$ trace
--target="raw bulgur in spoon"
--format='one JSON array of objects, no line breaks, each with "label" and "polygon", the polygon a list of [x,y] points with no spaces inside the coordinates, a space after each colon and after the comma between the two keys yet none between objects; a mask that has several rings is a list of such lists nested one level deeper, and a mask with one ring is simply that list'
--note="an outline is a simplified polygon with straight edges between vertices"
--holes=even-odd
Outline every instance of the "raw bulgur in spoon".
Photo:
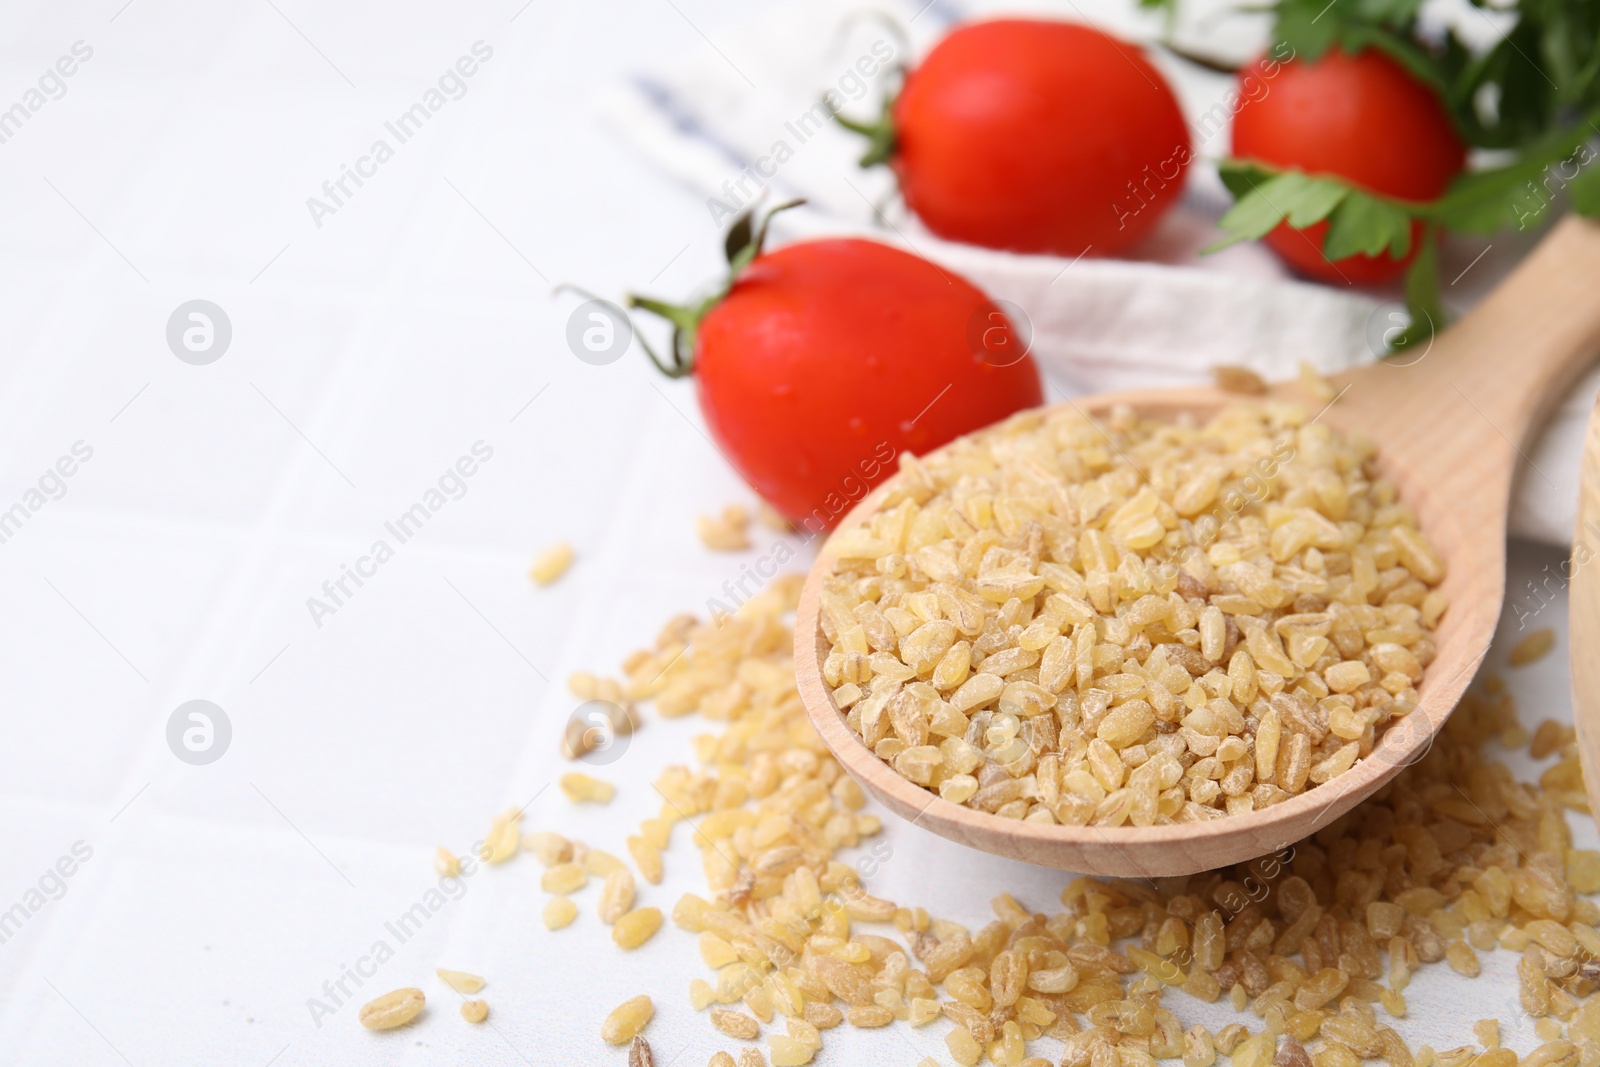
[{"label": "raw bulgur in spoon", "polygon": [[1035,823],[1106,827],[1190,822],[1263,809],[1332,779],[1369,755],[1385,726],[1415,708],[1424,667],[1434,659],[1433,629],[1446,607],[1439,556],[1373,463],[1374,451],[1289,404],[1234,404],[1199,424],[1161,424],[1121,407],[1104,424],[1068,407],[1024,414],[917,461],[910,456],[869,522],[839,536],[828,547],[838,564],[821,586],[821,622],[831,646],[822,673],[854,733],[903,777],[965,807]]}]

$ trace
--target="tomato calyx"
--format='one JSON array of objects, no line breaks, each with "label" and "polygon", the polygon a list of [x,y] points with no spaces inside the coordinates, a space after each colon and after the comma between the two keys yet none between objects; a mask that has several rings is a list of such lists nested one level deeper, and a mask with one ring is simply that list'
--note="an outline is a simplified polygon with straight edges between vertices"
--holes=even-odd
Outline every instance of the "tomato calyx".
[{"label": "tomato calyx", "polygon": [[[822,99],[823,106],[842,128],[867,138],[867,149],[857,163],[864,169],[888,163],[896,153],[898,133],[893,118],[893,112],[899,93],[899,87],[903,87],[907,69],[904,62],[897,62],[887,68],[879,115],[872,121],[861,121],[848,118],[829,104],[827,94]],[[882,12],[866,11],[851,16],[840,26],[841,34],[846,27],[863,20],[876,22],[896,39],[903,54],[911,51],[909,36],[905,28],[893,17]]]},{"label": "tomato calyx", "polygon": [[875,121],[865,122],[850,119],[839,112],[833,112],[834,121],[846,130],[864,136],[868,139],[867,149],[858,161],[860,167],[865,169],[889,162],[897,149],[897,132],[893,118],[893,112],[897,94],[885,92],[880,114]]},{"label": "tomato calyx", "polygon": [[683,378],[693,373],[694,354],[699,327],[704,318],[729,292],[741,273],[761,254],[772,218],[780,212],[807,203],[803,198],[776,205],[756,223],[754,207],[742,213],[735,219],[724,240],[724,249],[728,264],[727,274],[714,289],[700,300],[684,304],[677,304],[632,293],[626,294],[625,303],[629,309],[641,309],[666,320],[673,326],[669,362],[662,359],[640,333],[638,338],[647,355],[659,371],[669,378]]}]

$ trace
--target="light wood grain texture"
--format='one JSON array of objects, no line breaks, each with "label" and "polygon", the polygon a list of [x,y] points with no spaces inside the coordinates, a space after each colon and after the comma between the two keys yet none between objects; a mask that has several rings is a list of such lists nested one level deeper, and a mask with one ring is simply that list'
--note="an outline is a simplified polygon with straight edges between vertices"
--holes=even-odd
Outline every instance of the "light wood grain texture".
[{"label": "light wood grain texture", "polygon": [[[1363,431],[1380,444],[1379,466],[1395,482],[1449,567],[1442,587],[1451,604],[1435,635],[1439,653],[1426,672],[1417,709],[1388,728],[1372,754],[1340,777],[1275,806],[1248,814],[1183,825],[1109,828],[1046,826],[1005,819],[950,803],[906,780],[874,755],[846,725],[820,673],[828,648],[819,623],[819,588],[835,561],[825,544],[803,590],[796,625],[796,665],[802,701],[828,747],[871,796],[914,824],[971,847],[1036,864],[1101,875],[1154,877],[1198,872],[1278,851],[1333,821],[1423,755],[1474,675],[1491,641],[1504,593],[1506,511],[1516,461],[1531,430],[1600,349],[1600,225],[1570,217],[1558,224],[1516,271],[1461,322],[1440,335],[1425,354],[1350,372],[1334,380],[1342,395],[1321,417],[1346,432]],[[1239,398],[1206,388],[1132,392],[1073,401],[1084,412],[1100,415],[1122,402],[1151,417],[1169,419],[1184,411],[1204,416]],[[851,529],[872,515],[885,490],[880,486],[848,515],[838,529]],[[1286,384],[1273,392],[1316,406],[1304,393]]]},{"label": "light wood grain texture", "polygon": [[1588,423],[1580,476],[1580,494],[1573,555],[1569,563],[1571,578],[1569,597],[1569,656],[1574,702],[1574,722],[1591,810],[1600,820],[1600,654],[1600,555],[1600,539],[1594,535],[1600,531],[1600,406],[1596,407]]}]

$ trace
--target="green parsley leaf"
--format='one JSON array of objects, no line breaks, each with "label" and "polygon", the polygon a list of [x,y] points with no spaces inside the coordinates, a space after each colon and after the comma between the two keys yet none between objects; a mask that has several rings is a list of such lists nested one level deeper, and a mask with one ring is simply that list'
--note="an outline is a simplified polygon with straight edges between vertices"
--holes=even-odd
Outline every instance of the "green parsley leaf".
[{"label": "green parsley leaf", "polygon": [[1250,160],[1234,158],[1227,158],[1218,163],[1219,177],[1236,200],[1250,193],[1253,188],[1270,180],[1278,171]]},{"label": "green parsley leaf", "polygon": [[1542,217],[1551,199],[1543,189],[1547,168],[1567,160],[1578,166],[1595,155],[1583,144],[1589,124],[1555,131],[1527,146],[1519,158],[1506,166],[1459,176],[1444,196],[1428,205],[1419,205],[1417,212],[1454,231],[1489,234],[1508,226],[1526,227]]},{"label": "green parsley leaf", "polygon": [[1338,40],[1339,17],[1328,17],[1328,13],[1340,0],[1279,0],[1273,33],[1278,42],[1288,45],[1298,60],[1307,61],[1318,59]]},{"label": "green parsley leaf", "polygon": [[1408,268],[1404,281],[1408,314],[1411,321],[1404,331],[1390,341],[1390,354],[1401,354],[1424,342],[1445,325],[1445,315],[1440,297],[1438,262],[1438,232],[1436,227],[1430,225],[1424,229],[1417,254]]},{"label": "green parsley leaf", "polygon": [[1389,250],[1398,259],[1410,251],[1411,237],[1411,215],[1392,202],[1359,190],[1352,189],[1329,218],[1329,229],[1324,244],[1324,256],[1331,261],[1355,254],[1378,256]]},{"label": "green parsley leaf", "polygon": [[1356,0],[1355,7],[1356,12],[1361,18],[1376,22],[1404,23],[1416,18],[1422,5],[1421,0]]},{"label": "green parsley leaf", "polygon": [[1327,218],[1345,198],[1351,187],[1337,181],[1313,178],[1297,174],[1285,174],[1284,178],[1295,178],[1300,179],[1291,186],[1291,206],[1287,208],[1285,217],[1290,226],[1296,229],[1303,229]]},{"label": "green parsley leaf", "polygon": [[1592,218],[1600,217],[1600,166],[1596,166],[1594,153],[1588,155],[1589,163],[1569,185],[1568,189],[1574,210],[1581,215]]},{"label": "green parsley leaf", "polygon": [[1228,169],[1225,180],[1247,190],[1218,223],[1228,236],[1207,248],[1206,252],[1216,251],[1242,240],[1258,239],[1286,220],[1294,229],[1302,229],[1328,217],[1351,190],[1349,186],[1335,179],[1315,177],[1295,171],[1271,172],[1257,164],[1247,164]]},{"label": "green parsley leaf", "polygon": [[1274,229],[1283,220],[1283,213],[1259,187],[1240,198],[1219,221],[1219,227],[1225,232],[1226,236],[1203,249],[1203,254],[1214,253],[1241,241],[1259,239]]}]

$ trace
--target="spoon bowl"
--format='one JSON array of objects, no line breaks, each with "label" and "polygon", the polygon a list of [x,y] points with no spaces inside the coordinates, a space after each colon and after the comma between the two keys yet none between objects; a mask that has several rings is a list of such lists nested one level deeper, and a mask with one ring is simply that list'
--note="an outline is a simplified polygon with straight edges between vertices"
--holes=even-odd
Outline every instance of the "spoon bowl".
[{"label": "spoon bowl", "polygon": [[[1280,851],[1334,821],[1425,755],[1488,650],[1504,596],[1505,532],[1513,474],[1530,431],[1600,348],[1600,300],[1592,294],[1600,273],[1600,224],[1570,217],[1559,223],[1517,270],[1462,322],[1436,337],[1427,351],[1336,376],[1337,396],[1318,417],[1346,433],[1363,432],[1378,444],[1377,466],[1395,485],[1447,566],[1442,588],[1450,603],[1434,635],[1437,655],[1424,674],[1417,708],[1385,729],[1370,755],[1324,784],[1261,810],[1199,822],[1136,827],[1043,825],[1008,819],[951,803],[906,779],[875,755],[848,726],[821,674],[830,647],[820,622],[820,588],[837,561],[825,543],[803,589],[794,633],[799,690],[810,717],[833,754],[872,797],[913,824],[970,847],[1030,863],[1102,876],[1153,877],[1196,873]],[[1169,422],[1186,413],[1202,419],[1243,398],[1207,387],[1104,394],[1066,402],[1082,413],[1101,418],[1117,405],[1127,405],[1145,417]],[[869,521],[892,486],[893,478],[863,499],[840,524],[835,535]],[[1270,395],[1317,406],[1298,386],[1280,385]]]}]

